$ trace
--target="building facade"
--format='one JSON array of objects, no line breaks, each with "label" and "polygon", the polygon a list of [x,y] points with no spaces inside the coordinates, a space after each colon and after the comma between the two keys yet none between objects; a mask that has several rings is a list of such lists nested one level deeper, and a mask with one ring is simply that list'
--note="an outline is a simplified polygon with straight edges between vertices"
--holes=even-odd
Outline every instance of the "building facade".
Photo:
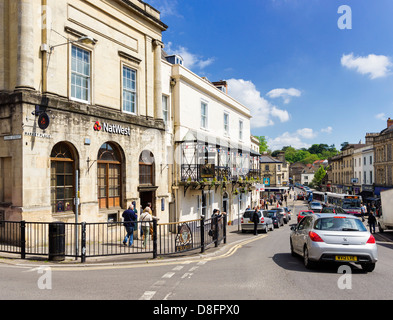
[{"label": "building facade", "polygon": [[169,220],[168,209],[170,195],[167,185],[169,171],[161,164],[166,163],[165,134],[162,105],[161,68],[162,32],[168,28],[160,19],[159,12],[140,0],[70,0],[14,1],[0,0],[0,42],[7,45],[0,46],[0,60],[2,71],[0,85],[0,212],[5,220],[56,221],[73,222],[78,212],[80,222],[119,220],[122,211],[133,202],[138,210],[151,202],[154,215],[165,221]]},{"label": "building facade", "polygon": [[168,106],[166,119],[167,127],[167,142],[168,154],[172,155],[168,166],[171,173],[169,178],[172,191],[171,216],[171,221],[182,221],[196,219],[203,216],[210,219],[213,209],[217,208],[228,214],[228,221],[233,221],[239,218],[241,212],[249,205],[258,203],[258,199],[252,199],[252,191],[255,187],[258,171],[252,171],[259,153],[251,148],[250,129],[250,110],[228,95],[225,81],[213,82],[199,76],[183,66],[181,56],[168,56],[164,53],[162,67],[163,98]]},{"label": "building facade", "polygon": [[375,157],[374,167],[375,177],[375,189],[374,191],[375,195],[379,196],[381,191],[387,189],[393,188],[393,121],[389,118],[387,121],[387,127],[379,133],[372,136],[373,140]]}]

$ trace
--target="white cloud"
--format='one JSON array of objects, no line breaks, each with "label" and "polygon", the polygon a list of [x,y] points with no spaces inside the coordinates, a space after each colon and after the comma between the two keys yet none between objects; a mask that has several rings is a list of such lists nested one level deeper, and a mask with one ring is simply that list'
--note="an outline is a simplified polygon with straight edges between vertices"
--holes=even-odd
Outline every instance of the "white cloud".
[{"label": "white cloud", "polygon": [[165,17],[170,16],[183,17],[178,11],[178,1],[176,0],[149,0],[149,4],[155,8],[159,11],[160,11],[160,17],[161,19]]},{"label": "white cloud", "polygon": [[290,118],[289,113],[285,110],[280,109],[273,105],[268,101],[262,97],[260,92],[256,88],[252,82],[241,79],[231,79],[227,80],[228,85],[228,91],[229,95],[244,105],[249,108],[252,116],[251,123],[251,127],[255,128],[269,126],[274,124],[273,118],[278,118],[282,122],[287,122]]},{"label": "white cloud", "polygon": [[291,97],[300,97],[301,95],[301,91],[297,89],[293,88],[286,89],[282,88],[277,88],[272,90],[267,93],[267,96],[271,98],[275,98],[282,97],[284,101],[285,104],[288,104],[290,101]]},{"label": "white cloud", "polygon": [[313,129],[308,128],[304,128],[302,129],[298,129],[296,132],[297,135],[303,138],[310,139],[315,138],[317,134],[313,131]]},{"label": "white cloud", "polygon": [[377,119],[382,120],[386,120],[387,118],[385,113],[378,113],[380,114],[376,114],[375,117]]},{"label": "white cloud", "polygon": [[183,59],[183,65],[187,68],[191,70],[196,68],[201,70],[205,68],[214,62],[215,59],[211,57],[211,58],[204,59],[204,58],[196,54],[191,53],[188,49],[182,46],[178,46],[177,48],[173,48],[172,43],[173,42],[169,42],[169,43],[165,45],[165,51],[170,55],[175,54],[180,55]]},{"label": "white cloud", "polygon": [[365,74],[369,74],[370,78],[374,79],[387,76],[390,72],[390,69],[393,65],[389,57],[383,55],[379,55],[371,54],[365,57],[354,57],[353,53],[342,56],[341,61],[341,65],[349,69],[355,69],[358,73]]},{"label": "white cloud", "polygon": [[331,133],[332,133],[333,128],[331,126],[327,126],[329,127],[323,128],[322,127],[321,132],[330,134]]},{"label": "white cloud", "polygon": [[281,150],[285,146],[291,146],[296,149],[304,148],[308,148],[312,145],[302,140],[305,139],[313,139],[319,134],[310,128],[297,129],[295,133],[286,132],[275,138],[267,137],[267,141],[268,145],[271,150]]},{"label": "white cloud", "polygon": [[273,139],[268,137],[267,139],[267,143],[270,149],[274,151],[275,150],[280,150],[285,146],[291,146],[296,149],[304,148],[308,148],[312,145],[306,143],[302,141],[301,136],[295,133],[295,134],[287,132],[284,132],[284,133],[277,137]]}]

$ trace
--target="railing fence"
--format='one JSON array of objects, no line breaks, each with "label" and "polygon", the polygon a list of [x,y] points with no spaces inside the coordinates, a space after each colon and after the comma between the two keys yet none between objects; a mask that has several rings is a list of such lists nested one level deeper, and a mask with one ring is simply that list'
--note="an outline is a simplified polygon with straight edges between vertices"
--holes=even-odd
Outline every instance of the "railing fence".
[{"label": "railing fence", "polygon": [[39,256],[47,256],[52,261],[60,261],[67,257],[80,258],[82,263],[90,257],[138,254],[147,253],[152,254],[154,259],[158,256],[178,254],[199,249],[203,252],[210,246],[217,246],[222,241],[226,242],[226,228],[227,220],[225,215],[219,218],[199,219],[188,221],[159,224],[156,219],[151,222],[134,222],[133,235],[133,242],[131,246],[124,242],[126,230],[123,222],[89,223],[83,222],[79,223],[8,221],[0,221],[0,252],[20,254],[21,259],[25,259],[26,255]]}]

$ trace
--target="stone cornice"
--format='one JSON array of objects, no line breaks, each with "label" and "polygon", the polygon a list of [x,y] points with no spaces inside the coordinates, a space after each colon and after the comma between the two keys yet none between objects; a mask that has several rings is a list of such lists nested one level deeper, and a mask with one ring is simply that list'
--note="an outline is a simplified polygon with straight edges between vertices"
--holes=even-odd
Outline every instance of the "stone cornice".
[{"label": "stone cornice", "polygon": [[50,95],[42,95],[39,93],[32,91],[19,91],[17,92],[0,92],[0,108],[4,105],[11,105],[22,104],[39,105],[47,107],[50,110],[55,111],[68,112],[92,117],[101,119],[105,119],[133,125],[165,131],[165,125],[162,119],[155,119],[150,117],[126,114],[104,106],[84,104],[80,103],[61,97]]}]

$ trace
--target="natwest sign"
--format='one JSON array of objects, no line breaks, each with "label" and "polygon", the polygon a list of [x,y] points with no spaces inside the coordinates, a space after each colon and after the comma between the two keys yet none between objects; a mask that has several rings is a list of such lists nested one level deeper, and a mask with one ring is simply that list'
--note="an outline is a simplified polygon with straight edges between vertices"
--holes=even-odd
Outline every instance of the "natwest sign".
[{"label": "natwest sign", "polygon": [[131,134],[130,128],[128,127],[124,127],[120,125],[114,124],[109,124],[105,122],[102,123],[102,127],[99,121],[96,121],[93,128],[94,128],[95,131],[102,131],[117,134],[126,135],[130,136]]}]

